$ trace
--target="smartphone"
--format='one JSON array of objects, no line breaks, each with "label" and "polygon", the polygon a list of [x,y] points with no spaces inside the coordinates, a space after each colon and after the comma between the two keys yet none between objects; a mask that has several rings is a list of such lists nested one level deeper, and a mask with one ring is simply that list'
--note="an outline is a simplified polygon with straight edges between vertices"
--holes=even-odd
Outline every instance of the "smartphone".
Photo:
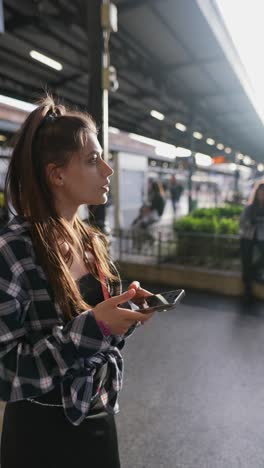
[{"label": "smartphone", "polygon": [[185,295],[185,292],[182,288],[177,290],[169,291],[141,298],[141,299],[127,301],[132,310],[140,312],[153,312],[151,311],[165,312],[170,309],[175,308],[177,304]]}]

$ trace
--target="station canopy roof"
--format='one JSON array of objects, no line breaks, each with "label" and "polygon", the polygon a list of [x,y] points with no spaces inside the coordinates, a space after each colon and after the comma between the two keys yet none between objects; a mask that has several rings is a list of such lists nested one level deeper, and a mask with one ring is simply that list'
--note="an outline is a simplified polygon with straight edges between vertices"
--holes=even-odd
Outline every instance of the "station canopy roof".
[{"label": "station canopy roof", "polygon": [[[177,146],[190,147],[191,134],[194,130],[202,133],[203,138],[195,141],[195,151],[213,155],[226,154],[215,146],[218,142],[233,149],[230,156],[233,160],[236,152],[249,155],[257,161],[263,162],[264,134],[263,124],[254,107],[245,86],[246,76],[213,0],[114,0],[118,10],[118,33],[111,33],[110,44],[111,64],[116,68],[119,85],[117,92],[110,92],[110,125],[126,131],[165,141]],[[5,33],[0,36],[0,94],[32,102],[46,89],[63,99],[67,103],[88,108],[88,88],[90,73],[89,56],[87,46],[87,32],[82,8],[84,1],[52,0],[4,0]],[[33,50],[40,52],[61,63],[63,67],[60,72],[32,59],[29,52]],[[158,120],[149,115],[152,109],[165,115],[164,120]],[[185,125],[187,130],[183,132],[174,128],[177,122]],[[216,142],[211,146],[206,143],[208,136]],[[232,61],[227,51],[232,52]]]}]

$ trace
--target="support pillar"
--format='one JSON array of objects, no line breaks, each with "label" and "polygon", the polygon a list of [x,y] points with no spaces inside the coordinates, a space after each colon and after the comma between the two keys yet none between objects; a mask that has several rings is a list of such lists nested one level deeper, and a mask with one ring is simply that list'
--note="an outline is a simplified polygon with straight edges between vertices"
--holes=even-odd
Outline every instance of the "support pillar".
[{"label": "support pillar", "polygon": [[192,178],[195,167],[195,160],[194,156],[195,152],[195,139],[193,135],[193,133],[195,130],[195,112],[192,117],[191,126],[191,130],[190,145],[191,155],[189,159],[189,164],[188,185],[188,212],[189,214],[192,210],[193,203],[192,198]]},{"label": "support pillar", "polygon": [[234,202],[238,203],[240,202],[239,197],[239,185],[240,173],[238,167],[238,165],[234,173],[234,197],[233,195]]},{"label": "support pillar", "polygon": [[[88,111],[94,118],[99,129],[98,139],[103,149],[104,159],[108,163],[109,143],[109,118],[108,89],[103,84],[103,72],[109,69],[109,55],[108,44],[111,30],[103,28],[101,20],[102,5],[109,4],[109,0],[95,0],[87,2],[84,0],[87,14],[86,18],[86,22],[88,37],[89,63],[89,81],[88,104]],[[90,222],[98,227],[107,234],[109,234],[109,228],[106,221],[106,209],[105,205],[89,206],[90,218]]]}]

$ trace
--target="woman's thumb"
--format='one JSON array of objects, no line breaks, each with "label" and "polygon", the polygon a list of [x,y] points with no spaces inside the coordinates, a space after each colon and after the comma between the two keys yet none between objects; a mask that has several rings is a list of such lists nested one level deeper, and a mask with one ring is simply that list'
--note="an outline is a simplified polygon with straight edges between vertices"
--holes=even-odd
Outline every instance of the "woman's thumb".
[{"label": "woman's thumb", "polygon": [[125,292],[120,295],[116,296],[112,298],[115,305],[118,305],[123,303],[129,300],[133,297],[134,297],[135,293],[136,293],[135,289],[129,289],[129,290]]}]

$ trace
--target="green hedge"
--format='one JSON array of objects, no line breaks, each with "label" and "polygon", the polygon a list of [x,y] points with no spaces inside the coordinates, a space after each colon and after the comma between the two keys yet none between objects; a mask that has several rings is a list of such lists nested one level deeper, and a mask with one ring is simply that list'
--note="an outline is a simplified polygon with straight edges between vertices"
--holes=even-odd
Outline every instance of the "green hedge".
[{"label": "green hedge", "polygon": [[177,232],[184,232],[220,234],[226,234],[235,235],[239,233],[239,217],[243,207],[241,206],[227,206],[225,207],[196,209],[189,215],[175,221],[174,227]]},{"label": "green hedge", "polygon": [[234,218],[239,217],[243,209],[242,205],[230,205],[226,206],[213,208],[204,208],[196,209],[191,212],[191,216],[197,218],[210,218],[214,217],[219,218]]}]

